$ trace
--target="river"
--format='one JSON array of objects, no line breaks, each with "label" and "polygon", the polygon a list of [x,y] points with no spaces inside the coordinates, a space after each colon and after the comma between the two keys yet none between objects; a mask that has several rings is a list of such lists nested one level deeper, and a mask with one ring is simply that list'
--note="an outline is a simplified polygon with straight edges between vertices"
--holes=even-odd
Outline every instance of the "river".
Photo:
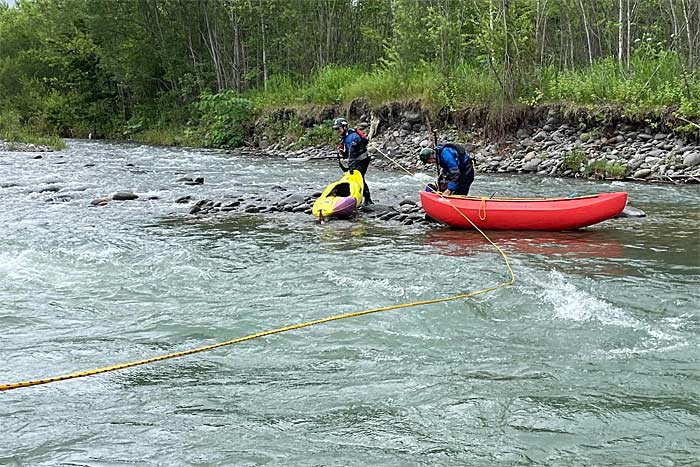
[{"label": "river", "polygon": [[[644,219],[615,219],[576,233],[488,233],[507,255],[516,278],[515,284],[472,298],[345,319],[175,359],[89,377],[0,392],[0,465],[33,466],[79,465],[300,466],[628,465],[633,466],[699,465],[700,438],[700,188],[696,185],[678,186],[478,174],[471,192],[507,196],[556,196],[627,190],[631,205],[648,213]],[[61,375],[195,348],[278,327],[349,312],[481,290],[510,279],[502,257],[480,234],[429,226],[409,226],[363,218],[320,225],[304,213],[242,214],[196,217],[174,199],[190,194],[194,199],[316,192],[340,174],[333,162],[290,163],[282,158],[254,158],[214,151],[70,140],[65,150],[35,159],[32,153],[0,153],[0,384]],[[395,205],[404,198],[416,199],[421,183],[402,173],[371,170],[367,177],[377,201]],[[91,200],[123,190],[136,191],[140,199],[92,207]],[[184,175],[205,177],[203,186],[187,186],[175,180]]]}]

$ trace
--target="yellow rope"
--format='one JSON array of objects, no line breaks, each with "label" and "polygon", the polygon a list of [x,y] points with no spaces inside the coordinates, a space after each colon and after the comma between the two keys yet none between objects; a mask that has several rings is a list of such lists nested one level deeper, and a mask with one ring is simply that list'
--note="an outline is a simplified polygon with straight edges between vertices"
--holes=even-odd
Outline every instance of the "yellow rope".
[{"label": "yellow rope", "polygon": [[[485,221],[486,221],[487,216],[486,211],[486,198],[481,198],[481,202],[479,210],[479,216],[480,220]],[[482,213],[483,211],[483,215],[482,217]]]},{"label": "yellow rope", "polygon": [[[450,297],[419,301],[347,313],[277,328],[249,335],[235,339],[206,346],[145,359],[84,371],[40,379],[22,381],[14,383],[0,384],[0,392],[21,388],[46,384],[100,374],[152,363],[199,353],[268,336],[338,320],[366,315],[381,312],[463,299],[499,289],[506,286],[511,285],[515,282],[515,276],[504,252],[481,230],[453,204],[439,192],[437,193],[452,206],[497,250],[504,260],[510,276],[509,280],[494,286],[473,292],[455,295]],[[410,174],[414,175],[406,169],[401,167]],[[392,160],[396,165],[400,164]]]}]

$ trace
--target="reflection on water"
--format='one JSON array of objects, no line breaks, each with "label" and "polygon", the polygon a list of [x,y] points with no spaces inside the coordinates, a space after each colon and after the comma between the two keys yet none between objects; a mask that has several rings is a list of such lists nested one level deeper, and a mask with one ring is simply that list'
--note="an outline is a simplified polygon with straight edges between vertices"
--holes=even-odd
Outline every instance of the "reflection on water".
[{"label": "reflection on water", "polygon": [[[506,252],[551,256],[559,256],[569,258],[620,258],[624,256],[624,245],[618,234],[613,231],[539,232],[533,232],[487,231],[486,236]],[[438,228],[425,233],[425,243],[437,249],[447,255],[466,256],[493,249],[492,245],[479,232]]]}]

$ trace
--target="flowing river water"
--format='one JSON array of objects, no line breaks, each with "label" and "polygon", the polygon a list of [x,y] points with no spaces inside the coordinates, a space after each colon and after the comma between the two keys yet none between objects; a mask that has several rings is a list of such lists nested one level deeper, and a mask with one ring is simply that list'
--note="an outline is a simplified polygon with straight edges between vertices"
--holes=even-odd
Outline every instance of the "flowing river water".
[{"label": "flowing river water", "polygon": [[[493,232],[488,236],[505,250],[517,279],[513,285],[468,299],[346,319],[136,368],[0,393],[0,465],[35,466],[174,466],[324,466],[603,465],[658,466],[699,465],[700,447],[700,187],[597,182],[527,176],[478,175],[471,191],[477,194],[512,196],[557,196],[628,190],[631,205],[648,213],[644,219],[614,219],[582,231],[563,233]],[[67,149],[34,160],[31,153],[0,153],[0,384],[59,375],[157,356],[331,315],[476,291],[510,279],[502,257],[477,233],[432,226],[407,226],[362,217],[319,225],[306,213],[238,214],[196,217],[174,199],[189,194],[195,199],[315,192],[340,175],[334,162],[292,163],[280,158],[253,158],[213,151],[69,140]],[[378,202],[396,205],[404,198],[416,199],[422,183],[402,173],[370,169],[368,180]],[[124,190],[136,191],[141,199],[92,208],[90,200]],[[203,186],[186,186],[176,180],[183,175],[204,176]]]}]

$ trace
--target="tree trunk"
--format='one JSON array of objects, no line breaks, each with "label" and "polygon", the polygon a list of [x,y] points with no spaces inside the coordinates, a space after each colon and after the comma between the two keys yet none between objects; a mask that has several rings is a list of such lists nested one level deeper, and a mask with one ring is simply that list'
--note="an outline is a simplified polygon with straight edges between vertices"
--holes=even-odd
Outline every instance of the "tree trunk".
[{"label": "tree trunk", "polygon": [[584,29],[585,30],[587,43],[589,61],[589,65],[593,65],[592,47],[590,33],[586,14],[585,9],[583,4],[583,0],[579,0],[579,4],[581,9]]},{"label": "tree trunk", "polygon": [[506,76],[506,95],[509,101],[512,100],[514,88],[512,64],[511,62],[508,45],[509,43],[508,15],[509,11],[509,0],[503,0],[502,4],[503,6],[503,15],[504,37],[504,69]]},{"label": "tree trunk", "polygon": [[267,65],[266,46],[266,42],[265,27],[264,16],[262,6],[262,0],[259,1],[260,11],[260,28],[261,32],[262,54],[263,80],[263,87],[265,91],[267,91],[268,71]]},{"label": "tree trunk", "polygon": [[240,46],[241,48],[240,39],[240,29],[237,16],[232,7],[229,13],[230,22],[233,32],[233,61],[232,66],[233,70],[233,80],[234,86],[237,92],[241,93],[241,61]]},{"label": "tree trunk", "polygon": [[626,36],[626,68],[629,74],[630,63],[631,45],[631,27],[632,19],[630,13],[630,1],[626,0],[627,19]]},{"label": "tree trunk", "polygon": [[212,61],[212,65],[215,71],[217,83],[217,90],[220,91],[224,89],[224,81],[220,65],[218,45],[215,38],[216,34],[213,30],[212,24],[209,17],[208,6],[205,1],[200,3],[202,7],[204,14],[206,30],[206,36],[203,30],[201,33],[202,38],[208,47]]},{"label": "tree trunk", "polygon": [[693,17],[693,12],[690,11],[690,6],[691,0],[682,0],[682,5],[685,22],[686,35],[688,43],[688,61],[687,68],[689,73],[693,73],[695,64],[693,35],[692,35],[690,18]]},{"label": "tree trunk", "polygon": [[617,52],[618,65],[621,71],[623,68],[623,49],[624,45],[623,38],[623,0],[619,0],[619,5],[618,28],[618,48]]}]

